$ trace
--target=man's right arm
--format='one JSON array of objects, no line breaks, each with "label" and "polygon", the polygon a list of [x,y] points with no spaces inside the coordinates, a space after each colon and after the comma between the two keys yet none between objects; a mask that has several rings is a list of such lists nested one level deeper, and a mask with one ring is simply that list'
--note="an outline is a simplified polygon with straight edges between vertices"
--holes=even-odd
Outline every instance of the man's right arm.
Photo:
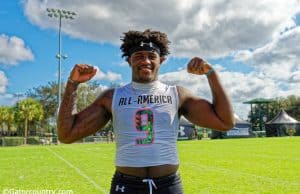
[{"label": "man's right arm", "polygon": [[70,75],[70,79],[74,81],[68,81],[62,102],[60,106],[58,117],[58,137],[61,142],[66,143],[71,143],[89,135],[93,134],[106,125],[106,123],[110,120],[111,116],[111,106],[113,93],[113,89],[103,92],[94,102],[81,112],[77,113],[76,112],[75,108],[76,91],[79,83],[85,82],[91,79],[95,75],[96,71],[92,66],[83,64],[79,64],[74,67]]}]

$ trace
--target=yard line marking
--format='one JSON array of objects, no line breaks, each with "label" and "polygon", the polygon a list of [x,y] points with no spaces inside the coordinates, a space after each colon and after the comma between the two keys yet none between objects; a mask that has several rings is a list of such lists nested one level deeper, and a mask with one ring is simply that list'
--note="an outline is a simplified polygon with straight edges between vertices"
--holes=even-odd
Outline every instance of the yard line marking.
[{"label": "yard line marking", "polygon": [[261,179],[264,181],[270,182],[273,184],[280,184],[284,186],[288,185],[291,186],[299,186],[300,184],[299,182],[294,182],[282,179],[276,178],[272,178],[264,176],[248,173],[237,171],[232,170],[224,168],[222,168],[214,166],[210,166],[198,164],[191,163],[187,162],[188,166],[195,166],[197,171],[200,167],[202,172],[202,170],[208,170],[220,172],[221,171],[226,174],[233,174],[241,176],[250,176],[254,178]]},{"label": "yard line marking", "polygon": [[95,188],[101,191],[102,193],[107,194],[108,194],[108,192],[94,181],[94,180],[81,171],[81,170],[65,159],[57,153],[53,151],[53,150],[47,147],[46,148],[46,149],[58,158],[64,162],[70,167],[73,169],[80,175],[84,178],[90,183],[95,186]]}]

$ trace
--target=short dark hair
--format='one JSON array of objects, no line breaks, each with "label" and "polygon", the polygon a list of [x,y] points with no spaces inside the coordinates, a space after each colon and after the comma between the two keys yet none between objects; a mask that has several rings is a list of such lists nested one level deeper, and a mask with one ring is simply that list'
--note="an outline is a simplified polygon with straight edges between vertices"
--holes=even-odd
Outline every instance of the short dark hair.
[{"label": "short dark hair", "polygon": [[170,42],[166,34],[162,32],[158,31],[151,31],[151,29],[147,29],[143,32],[139,31],[131,31],[125,32],[123,37],[121,37],[121,41],[123,41],[122,45],[120,47],[121,51],[123,52],[122,57],[126,57],[127,59],[130,55],[130,52],[132,48],[137,46],[142,42],[151,42],[158,46],[160,50],[160,56],[165,56],[171,53],[169,51],[169,46]]}]

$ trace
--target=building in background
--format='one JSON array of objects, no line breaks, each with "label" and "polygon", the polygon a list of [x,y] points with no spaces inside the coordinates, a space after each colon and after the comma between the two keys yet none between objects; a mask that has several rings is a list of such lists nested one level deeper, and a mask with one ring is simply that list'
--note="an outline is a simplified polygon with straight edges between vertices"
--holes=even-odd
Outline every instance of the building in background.
[{"label": "building in background", "polygon": [[197,132],[195,126],[195,125],[188,121],[185,117],[181,116],[179,125],[178,140],[191,140],[196,138],[197,136]]},{"label": "building in background", "polygon": [[241,119],[238,115],[234,114],[235,122],[235,126],[231,129],[228,131],[224,132],[220,131],[212,130],[211,137],[212,139],[227,138],[248,137],[252,137],[253,135],[251,128],[251,123],[248,122]]},{"label": "building in background", "polygon": [[266,123],[266,135],[267,137],[280,136],[287,136],[300,135],[300,122],[290,116],[282,109],[275,117]]}]

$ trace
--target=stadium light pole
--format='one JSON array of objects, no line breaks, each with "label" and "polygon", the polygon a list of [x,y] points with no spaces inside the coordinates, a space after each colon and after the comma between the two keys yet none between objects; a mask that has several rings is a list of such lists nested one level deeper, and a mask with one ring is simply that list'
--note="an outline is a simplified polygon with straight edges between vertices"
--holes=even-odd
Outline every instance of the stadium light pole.
[{"label": "stadium light pole", "polygon": [[63,9],[59,9],[47,8],[48,16],[52,18],[53,17],[57,18],[59,21],[59,40],[58,49],[58,53],[56,56],[56,57],[58,60],[58,93],[57,98],[58,102],[57,113],[58,113],[60,107],[61,101],[61,59],[66,59],[67,57],[67,55],[62,55],[62,46],[61,35],[61,31],[62,19],[68,19],[72,20],[76,18],[73,18],[77,15],[75,12],[69,11]]}]

